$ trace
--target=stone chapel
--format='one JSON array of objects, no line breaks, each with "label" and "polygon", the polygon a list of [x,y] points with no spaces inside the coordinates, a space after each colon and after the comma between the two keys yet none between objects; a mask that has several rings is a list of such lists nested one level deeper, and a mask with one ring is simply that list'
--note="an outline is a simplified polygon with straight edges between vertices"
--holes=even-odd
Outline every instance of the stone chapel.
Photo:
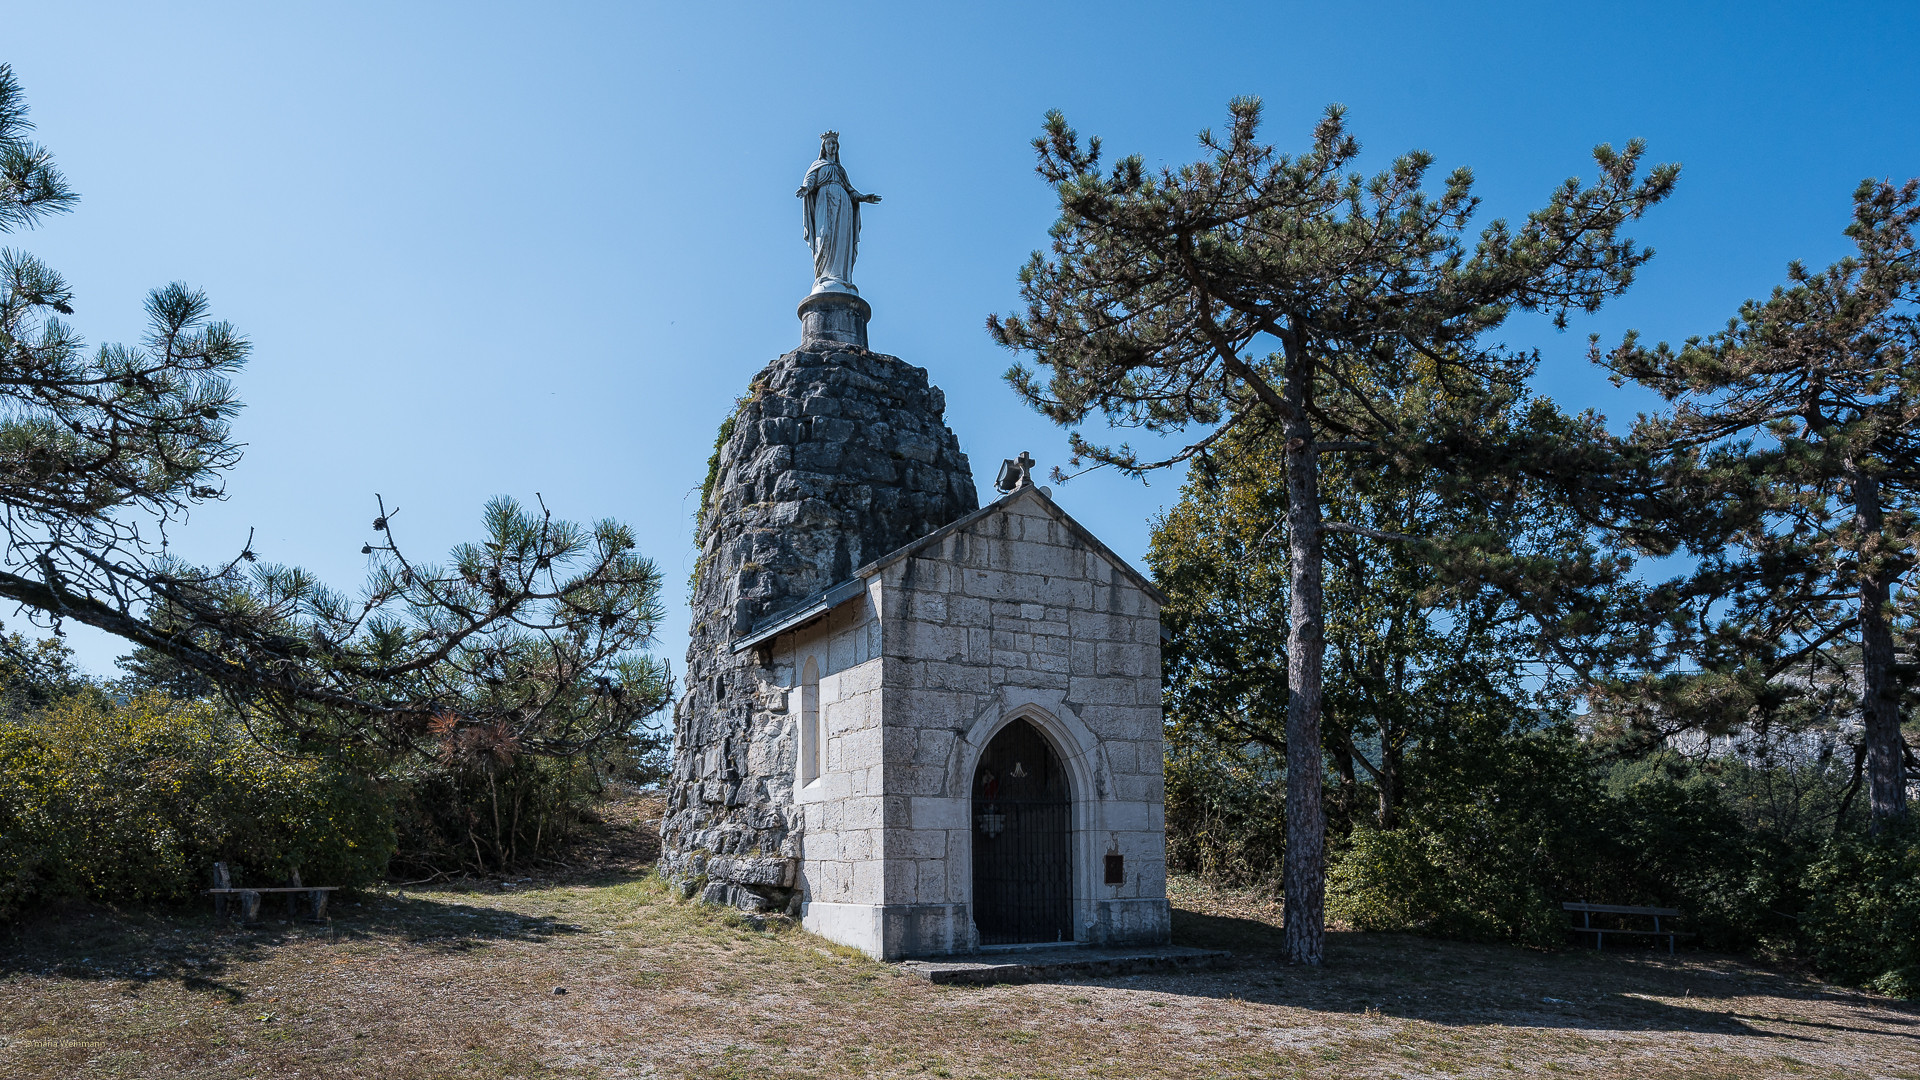
[{"label": "stone chapel", "polygon": [[1106,547],[1032,482],[1027,456],[1003,465],[996,500],[980,507],[968,460],[943,418],[944,398],[923,369],[867,349],[868,306],[849,281],[861,203],[877,201],[847,184],[831,132],[807,178],[806,237],[815,249],[815,290],[801,303],[802,343],[761,370],[720,433],[701,510],[685,692],[678,702],[661,871],[707,901],[797,915],[808,930],[886,960],[1047,943],[1150,944],[1168,940],[1161,733],[1160,596],[1154,585]]}]

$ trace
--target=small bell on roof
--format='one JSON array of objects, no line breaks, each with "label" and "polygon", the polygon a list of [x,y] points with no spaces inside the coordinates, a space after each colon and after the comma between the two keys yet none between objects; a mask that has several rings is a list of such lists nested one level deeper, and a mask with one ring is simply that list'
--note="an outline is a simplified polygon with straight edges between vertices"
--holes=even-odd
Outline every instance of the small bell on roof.
[{"label": "small bell on roof", "polygon": [[1028,452],[1022,451],[1017,459],[1004,459],[995,483],[995,488],[1005,496],[1031,484],[1031,472],[1035,463]]}]

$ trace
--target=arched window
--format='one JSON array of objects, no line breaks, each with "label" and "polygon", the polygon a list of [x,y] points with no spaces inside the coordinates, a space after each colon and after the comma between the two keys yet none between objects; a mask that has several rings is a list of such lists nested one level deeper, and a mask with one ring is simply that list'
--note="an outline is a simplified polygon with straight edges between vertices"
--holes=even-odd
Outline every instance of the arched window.
[{"label": "arched window", "polygon": [[802,785],[816,781],[821,776],[824,753],[819,707],[819,675],[815,658],[809,657],[804,666],[800,687],[799,762],[799,778]]}]

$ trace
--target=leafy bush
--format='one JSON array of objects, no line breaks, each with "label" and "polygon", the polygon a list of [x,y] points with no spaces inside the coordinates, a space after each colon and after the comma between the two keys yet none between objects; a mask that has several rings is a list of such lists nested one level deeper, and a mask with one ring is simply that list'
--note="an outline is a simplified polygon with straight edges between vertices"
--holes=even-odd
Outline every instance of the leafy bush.
[{"label": "leafy bush", "polygon": [[1559,729],[1502,738],[1437,742],[1409,761],[1410,783],[1401,825],[1391,830],[1358,825],[1334,860],[1329,879],[1329,913],[1363,929],[1417,930],[1447,937],[1555,942],[1564,937],[1566,922],[1558,901],[1568,899],[1565,867],[1587,856],[1592,834],[1586,826],[1601,805],[1599,786],[1574,740]]},{"label": "leafy bush", "polygon": [[592,761],[585,758],[504,757],[480,762],[411,758],[398,770],[395,792],[395,820],[400,844],[395,859],[396,873],[496,873],[522,867],[561,848],[578,835],[602,789]]},{"label": "leafy bush", "polygon": [[569,757],[522,754],[511,732],[501,727],[465,727],[437,722],[438,753],[407,753],[388,764],[399,841],[393,871],[406,874],[497,873],[518,870],[561,853],[581,835],[610,782],[631,787],[652,787],[664,778],[671,741],[657,725],[639,724]]},{"label": "leafy bush", "polygon": [[1431,746],[1411,761],[1413,782],[1402,825],[1390,830],[1357,826],[1330,869],[1330,912],[1362,929],[1416,930],[1440,936],[1553,944],[1565,941],[1568,921],[1559,904],[1568,900],[1673,906],[1688,912],[1713,944],[1737,944],[1751,933],[1770,896],[1765,879],[1755,880],[1756,852],[1714,783],[1675,758],[1605,770],[1587,745],[1561,726],[1491,738],[1449,740]]},{"label": "leafy bush", "polygon": [[1743,821],[1720,771],[1705,772],[1675,754],[1612,764],[1604,783],[1605,801],[1596,828],[1605,830],[1593,846],[1593,861],[1585,876],[1573,873],[1591,901],[1666,906],[1681,909],[1704,945],[1738,950],[1787,928],[1778,911],[1791,887],[1799,861],[1777,835],[1753,830]]},{"label": "leafy bush", "polygon": [[1815,963],[1829,976],[1893,996],[1920,997],[1920,857],[1920,821],[1911,819],[1876,836],[1846,835],[1835,839],[1806,871],[1808,901],[1802,921],[1803,939]]},{"label": "leafy bush", "polygon": [[208,883],[212,862],[226,861],[239,883],[281,884],[296,867],[308,883],[355,886],[381,876],[394,847],[391,809],[371,783],[340,767],[275,749],[208,704],[148,695],[117,705],[95,692],[69,697],[29,719],[0,723],[0,916],[38,898],[73,895],[115,900],[182,899]]},{"label": "leafy bush", "polygon": [[[369,745],[358,730],[330,733],[302,732],[309,745],[327,746],[356,773],[373,779],[392,807],[397,846],[389,872],[404,875],[513,872],[560,854],[581,832],[610,783],[632,788],[655,787],[668,775],[671,734],[652,718],[629,713],[615,730],[604,730],[568,756],[528,752],[526,731],[509,724],[466,724],[449,714],[433,719],[410,745]],[[117,694],[206,689],[191,670],[152,650],[140,649],[120,660],[124,676],[110,686]],[[662,693],[666,675],[661,670],[659,686],[627,683],[627,692]],[[565,739],[570,732],[556,726],[545,735]],[[4,653],[0,653],[0,677],[5,675]]]},{"label": "leafy bush", "polygon": [[11,723],[0,723],[0,919],[12,916],[23,903],[39,895],[60,859],[54,848],[55,833],[47,824],[43,798],[57,787],[56,768],[47,747],[31,733]]},{"label": "leafy bush", "polygon": [[1271,752],[1259,747],[1228,749],[1212,738],[1187,727],[1168,733],[1165,780],[1168,859],[1171,869],[1200,875],[1210,881],[1236,885],[1278,885],[1285,846],[1285,788],[1282,762]]}]

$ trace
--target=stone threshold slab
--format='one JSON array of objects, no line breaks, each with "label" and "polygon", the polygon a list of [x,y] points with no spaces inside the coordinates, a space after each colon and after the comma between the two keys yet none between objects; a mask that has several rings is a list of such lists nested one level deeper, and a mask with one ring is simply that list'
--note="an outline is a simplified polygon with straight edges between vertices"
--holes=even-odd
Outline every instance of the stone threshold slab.
[{"label": "stone threshold slab", "polygon": [[1061,947],[999,952],[984,952],[945,957],[899,961],[900,969],[939,985],[989,985],[999,983],[1043,982],[1072,978],[1121,976],[1152,972],[1190,970],[1216,966],[1232,955],[1226,951],[1167,945],[1132,948]]}]

